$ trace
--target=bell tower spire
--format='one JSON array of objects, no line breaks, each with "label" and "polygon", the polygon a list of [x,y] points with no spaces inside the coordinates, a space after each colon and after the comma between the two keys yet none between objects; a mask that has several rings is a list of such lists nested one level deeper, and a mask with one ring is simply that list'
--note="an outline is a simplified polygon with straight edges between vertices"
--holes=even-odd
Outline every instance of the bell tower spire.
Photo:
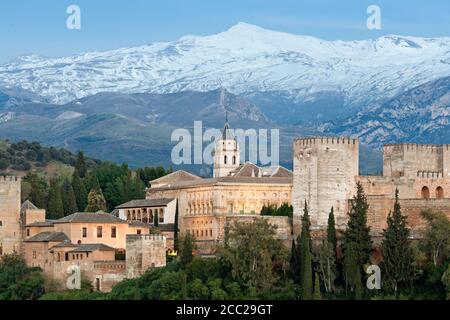
[{"label": "bell tower spire", "polygon": [[240,155],[239,146],[230,128],[228,121],[228,112],[226,112],[226,119],[224,127],[222,133],[222,139],[218,141],[215,148],[214,158],[214,162],[213,177],[221,177],[228,176],[230,172],[237,168],[240,164]]}]

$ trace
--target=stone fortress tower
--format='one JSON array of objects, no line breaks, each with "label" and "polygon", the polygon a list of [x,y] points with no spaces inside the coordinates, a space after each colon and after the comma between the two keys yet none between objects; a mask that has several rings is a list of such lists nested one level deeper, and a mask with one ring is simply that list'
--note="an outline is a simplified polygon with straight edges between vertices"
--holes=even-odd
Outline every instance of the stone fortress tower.
[{"label": "stone fortress tower", "polygon": [[232,133],[228,123],[228,118],[223,129],[222,139],[217,142],[214,153],[214,160],[213,177],[215,178],[228,176],[230,172],[234,170],[239,167],[240,163],[240,152],[238,143]]},{"label": "stone fortress tower", "polygon": [[357,139],[332,137],[316,137],[295,139],[293,149],[294,154],[293,161],[294,174],[292,199],[294,210],[294,232],[298,234],[300,227],[300,218],[303,214],[305,199],[308,206],[313,230],[326,228],[330,210],[333,206],[337,226],[345,224],[348,207],[348,200],[355,192],[355,179],[359,172],[358,164],[359,152],[359,143]]},{"label": "stone fortress tower", "polygon": [[5,254],[10,254],[15,252],[19,253],[21,252],[22,234],[20,222],[21,186],[20,178],[16,177],[8,177],[0,176],[0,255]]}]

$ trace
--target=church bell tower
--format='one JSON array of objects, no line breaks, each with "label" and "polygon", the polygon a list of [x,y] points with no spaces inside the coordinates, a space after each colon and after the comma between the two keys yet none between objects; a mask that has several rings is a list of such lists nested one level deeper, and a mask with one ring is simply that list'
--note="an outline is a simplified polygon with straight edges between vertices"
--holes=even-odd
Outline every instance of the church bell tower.
[{"label": "church bell tower", "polygon": [[215,148],[214,159],[214,164],[213,177],[223,177],[228,176],[230,172],[237,168],[240,164],[240,153],[238,144],[236,140],[231,131],[230,127],[228,123],[228,118],[226,120],[222,134],[222,139],[218,141]]}]

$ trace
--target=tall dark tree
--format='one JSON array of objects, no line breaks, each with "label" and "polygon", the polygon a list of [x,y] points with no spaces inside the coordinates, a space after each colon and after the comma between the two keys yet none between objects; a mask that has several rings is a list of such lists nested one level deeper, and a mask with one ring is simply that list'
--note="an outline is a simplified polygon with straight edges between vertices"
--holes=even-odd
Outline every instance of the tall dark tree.
[{"label": "tall dark tree", "polygon": [[64,210],[64,214],[65,216],[69,215],[78,211],[78,208],[75,195],[73,188],[71,184],[68,180],[63,181],[62,190],[62,197]]},{"label": "tall dark tree", "polygon": [[174,247],[177,251],[178,250],[179,244],[179,226],[178,222],[179,216],[179,205],[177,200],[174,222]]},{"label": "tall dark tree", "polygon": [[50,184],[47,202],[47,212],[48,216],[52,219],[58,219],[64,217],[64,210],[62,198],[60,185],[56,179],[51,179]]},{"label": "tall dark tree", "polygon": [[301,239],[300,264],[300,278],[302,290],[302,298],[306,300],[312,299],[313,289],[312,276],[312,264],[311,241],[310,228],[311,224],[309,216],[308,207],[307,202],[305,201],[303,214],[302,219]]},{"label": "tall dark tree", "polygon": [[87,204],[87,193],[86,188],[84,182],[80,178],[77,172],[78,171],[75,171],[72,180],[72,186],[75,196],[78,210],[82,211],[86,208]]},{"label": "tall dark tree", "polygon": [[102,189],[92,189],[89,194],[88,197],[88,204],[85,210],[87,212],[94,212],[101,211],[106,212],[107,210],[106,201],[101,190]]},{"label": "tall dark tree", "polygon": [[79,152],[78,152],[76,161],[75,166],[75,168],[80,178],[85,178],[87,174],[87,168],[86,161],[84,155],[85,154],[81,151]]},{"label": "tall dark tree", "polygon": [[388,284],[397,296],[399,285],[411,283],[414,274],[413,263],[413,251],[409,240],[410,230],[407,226],[407,217],[402,214],[399,202],[398,189],[396,189],[395,196],[394,212],[390,212],[387,219],[387,228],[383,232],[382,248],[384,271],[384,282]]},{"label": "tall dark tree", "polygon": [[[299,247],[295,241],[296,240],[292,239],[291,251],[290,256],[290,267],[293,281],[297,284],[300,284],[299,256],[300,256]],[[296,241],[300,242],[300,237],[296,238],[299,239]]]},{"label": "tall dark tree", "polygon": [[369,262],[372,249],[372,241],[370,235],[370,228],[367,224],[367,213],[369,206],[362,186],[360,182],[357,182],[357,192],[351,201],[351,206],[349,214],[349,218],[346,230],[344,234],[344,252],[350,244],[353,246],[356,262],[360,267]]},{"label": "tall dark tree", "polygon": [[180,251],[180,252],[179,256],[181,265],[185,267],[187,265],[193,260],[194,241],[194,237],[189,233],[187,233],[183,238],[181,242]]},{"label": "tall dark tree", "polygon": [[327,229],[327,240],[330,245],[334,251],[334,252],[336,256],[337,244],[337,235],[335,225],[334,209],[332,206],[329,215]]},{"label": "tall dark tree", "polygon": [[47,205],[48,190],[48,186],[46,181],[35,173],[30,172],[24,177],[24,181],[28,182],[30,185],[31,191],[30,189],[29,199],[34,205],[41,209],[46,209]]}]

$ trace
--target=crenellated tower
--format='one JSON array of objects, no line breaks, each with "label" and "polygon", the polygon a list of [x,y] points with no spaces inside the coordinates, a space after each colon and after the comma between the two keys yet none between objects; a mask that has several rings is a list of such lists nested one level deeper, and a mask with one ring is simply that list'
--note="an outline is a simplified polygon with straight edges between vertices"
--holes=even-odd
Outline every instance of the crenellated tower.
[{"label": "crenellated tower", "polygon": [[22,231],[20,221],[21,193],[21,181],[19,177],[7,176],[8,177],[0,176],[0,255],[9,254],[16,252],[20,254],[21,250]]},{"label": "crenellated tower", "polygon": [[359,173],[359,139],[336,137],[315,137],[298,139],[294,140],[293,150],[294,154],[293,164],[294,168],[293,190],[292,195],[294,211],[294,232],[299,232],[300,218],[303,214],[305,199],[308,206],[313,230],[326,228],[330,210],[333,206],[337,226],[343,226],[346,222],[348,207],[348,200],[355,194],[355,178]]}]

